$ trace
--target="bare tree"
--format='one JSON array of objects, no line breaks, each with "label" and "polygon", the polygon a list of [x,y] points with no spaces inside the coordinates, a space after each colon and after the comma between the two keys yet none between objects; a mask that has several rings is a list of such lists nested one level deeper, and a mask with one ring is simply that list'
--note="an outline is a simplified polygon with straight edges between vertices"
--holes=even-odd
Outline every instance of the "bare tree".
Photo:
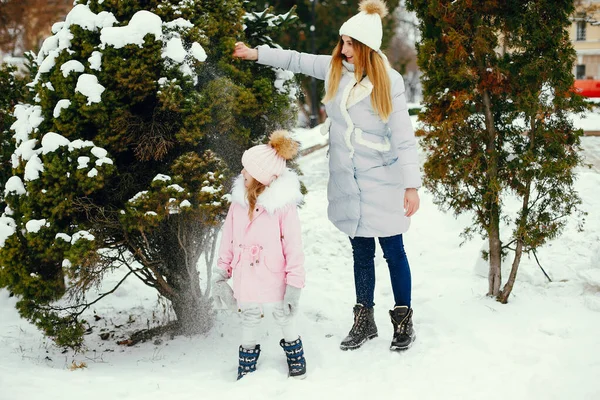
[{"label": "bare tree", "polygon": [[574,4],[576,9],[575,16],[577,18],[585,18],[585,21],[593,25],[600,25],[600,0],[575,0]]},{"label": "bare tree", "polygon": [[4,52],[14,56],[19,56],[27,51],[32,50],[36,51],[39,47],[42,41],[50,32],[53,23],[62,19],[72,4],[72,0],[0,0],[0,52]]},{"label": "bare tree", "polygon": [[399,71],[403,76],[406,88],[406,94],[408,102],[416,102],[420,96],[420,75],[417,63],[417,54],[415,44],[419,35],[419,30],[417,20],[415,15],[407,10],[403,0],[394,13],[396,18],[397,26],[394,36],[390,42],[387,53],[388,58],[392,67]]},{"label": "bare tree", "polygon": [[419,70],[417,63],[417,53],[414,46],[414,42],[410,43],[406,38],[399,34],[397,34],[391,41],[387,54],[391,65],[403,75],[406,90],[407,102],[416,102],[419,96],[420,91]]}]

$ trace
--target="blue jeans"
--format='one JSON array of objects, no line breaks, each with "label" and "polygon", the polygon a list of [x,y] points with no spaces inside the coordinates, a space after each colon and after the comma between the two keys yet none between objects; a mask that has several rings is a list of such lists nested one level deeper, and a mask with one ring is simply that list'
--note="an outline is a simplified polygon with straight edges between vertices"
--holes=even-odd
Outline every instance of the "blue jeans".
[{"label": "blue jeans", "polygon": [[[395,302],[395,306],[411,306],[411,275],[408,260],[404,248],[402,234],[394,236],[378,238],[382,250],[389,269],[391,281]],[[374,307],[375,274],[374,264],[375,250],[375,238],[360,237],[350,238],[353,251],[355,288],[356,292],[356,302],[366,307]]]}]

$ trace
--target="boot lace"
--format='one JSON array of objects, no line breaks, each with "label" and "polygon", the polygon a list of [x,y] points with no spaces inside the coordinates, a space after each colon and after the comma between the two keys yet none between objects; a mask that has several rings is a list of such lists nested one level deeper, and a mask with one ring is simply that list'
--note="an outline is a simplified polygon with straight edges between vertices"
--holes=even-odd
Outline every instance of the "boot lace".
[{"label": "boot lace", "polygon": [[409,323],[411,315],[411,311],[409,311],[399,322],[394,320],[396,322],[397,326],[396,332],[400,335],[404,335],[408,334],[408,331]]},{"label": "boot lace", "polygon": [[407,317],[405,317],[400,323],[398,326],[398,328],[397,332],[402,335],[403,334],[407,334],[407,330],[408,326],[407,321]]},{"label": "boot lace", "polygon": [[364,329],[365,329],[367,322],[367,310],[364,308],[360,308],[357,310],[355,310],[355,314],[354,323],[351,329],[351,334],[355,335],[360,334],[361,334]]}]

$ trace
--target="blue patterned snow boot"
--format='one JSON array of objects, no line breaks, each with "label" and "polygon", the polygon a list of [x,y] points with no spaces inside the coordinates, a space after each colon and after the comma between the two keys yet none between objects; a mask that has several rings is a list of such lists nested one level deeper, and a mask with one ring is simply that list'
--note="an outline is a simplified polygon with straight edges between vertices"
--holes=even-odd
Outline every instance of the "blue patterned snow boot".
[{"label": "blue patterned snow boot", "polygon": [[256,366],[260,353],[260,345],[257,344],[254,349],[247,349],[240,346],[239,349],[239,353],[238,380],[247,374],[256,370]]},{"label": "blue patterned snow boot", "polygon": [[289,371],[289,376],[294,378],[303,379],[306,377],[306,360],[305,360],[302,342],[300,337],[293,342],[287,342],[283,339],[281,339],[280,344],[286,354]]}]

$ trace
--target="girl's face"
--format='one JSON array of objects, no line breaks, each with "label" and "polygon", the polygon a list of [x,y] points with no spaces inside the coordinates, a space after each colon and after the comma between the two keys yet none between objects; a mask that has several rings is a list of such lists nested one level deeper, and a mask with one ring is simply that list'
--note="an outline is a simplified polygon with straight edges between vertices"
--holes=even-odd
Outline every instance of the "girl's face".
[{"label": "girl's face", "polygon": [[244,183],[246,188],[248,188],[254,181],[254,179],[244,168],[241,172],[244,178]]},{"label": "girl's face", "polygon": [[346,35],[342,35],[341,37],[343,42],[343,44],[341,52],[344,56],[347,62],[351,64],[354,64],[354,51],[353,47],[352,38]]}]

